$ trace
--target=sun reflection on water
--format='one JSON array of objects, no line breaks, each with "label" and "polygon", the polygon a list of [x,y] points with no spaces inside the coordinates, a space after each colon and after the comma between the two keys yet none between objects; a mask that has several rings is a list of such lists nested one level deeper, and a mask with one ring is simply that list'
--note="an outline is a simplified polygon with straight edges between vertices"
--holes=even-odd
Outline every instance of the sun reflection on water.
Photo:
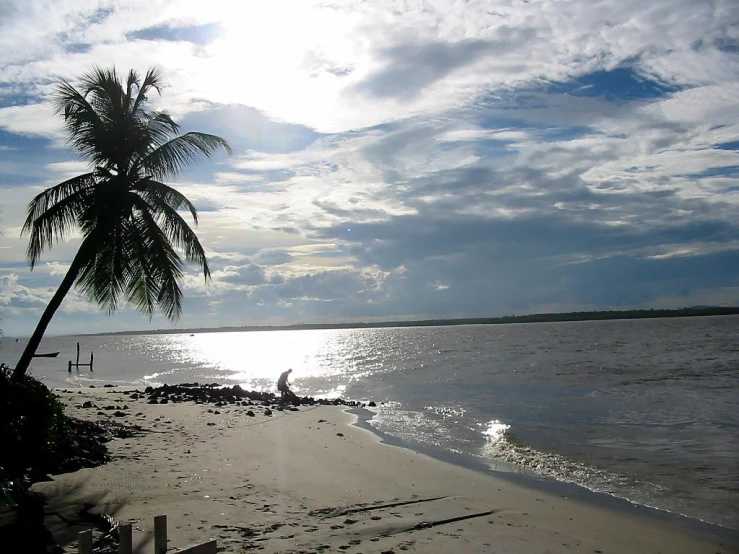
[{"label": "sun reflection on water", "polygon": [[[300,391],[301,380],[312,378],[330,378],[346,371],[345,364],[337,364],[337,350],[342,348],[342,337],[333,330],[302,330],[298,331],[261,331],[221,333],[199,333],[191,335],[171,335],[167,337],[170,356],[176,352],[179,364],[211,368],[214,380],[226,378],[231,382],[236,382],[251,389],[272,389],[278,376],[289,368],[295,369],[291,381],[296,392]],[[332,393],[336,394],[345,387],[332,387]]]}]

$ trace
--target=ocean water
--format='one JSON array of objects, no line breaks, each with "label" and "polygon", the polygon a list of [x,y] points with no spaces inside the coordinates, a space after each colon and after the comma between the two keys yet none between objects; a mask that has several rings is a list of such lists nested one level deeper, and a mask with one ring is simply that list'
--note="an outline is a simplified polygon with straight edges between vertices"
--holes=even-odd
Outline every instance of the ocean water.
[{"label": "ocean water", "polygon": [[[571,483],[631,501],[733,529],[739,527],[739,316],[499,325],[367,329],[61,337],[45,339],[38,352],[60,351],[59,358],[35,359],[31,372],[53,388],[112,383],[140,385],[185,382],[215,382],[258,390],[274,390],[276,378],[287,368],[293,368],[293,388],[301,395],[338,397],[377,402],[370,425],[410,446],[466,455],[496,471],[525,473]],[[95,352],[94,371],[67,372],[67,361],[76,357],[75,343],[80,342],[84,362]],[[0,361],[13,366],[24,344],[5,338],[0,347]]]}]

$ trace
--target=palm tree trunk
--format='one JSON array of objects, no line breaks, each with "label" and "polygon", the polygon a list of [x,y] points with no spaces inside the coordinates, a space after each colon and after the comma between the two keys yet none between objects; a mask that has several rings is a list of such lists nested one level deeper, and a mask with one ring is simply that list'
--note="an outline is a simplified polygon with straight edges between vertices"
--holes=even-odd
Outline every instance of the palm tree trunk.
[{"label": "palm tree trunk", "polygon": [[44,311],[23,353],[14,370],[12,377],[15,381],[21,379],[26,373],[33,357],[52,318],[76,280],[83,266],[82,257],[84,246],[80,248],[62,282]]}]

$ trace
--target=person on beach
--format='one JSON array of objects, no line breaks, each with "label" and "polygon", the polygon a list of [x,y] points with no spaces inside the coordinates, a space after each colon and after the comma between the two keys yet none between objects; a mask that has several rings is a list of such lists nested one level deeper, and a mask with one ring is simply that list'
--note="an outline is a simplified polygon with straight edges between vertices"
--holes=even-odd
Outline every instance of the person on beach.
[{"label": "person on beach", "polygon": [[288,378],[293,369],[288,369],[287,371],[283,372],[280,376],[278,380],[277,385],[278,390],[281,394],[282,399],[294,397],[295,396],[292,392],[289,387]]}]

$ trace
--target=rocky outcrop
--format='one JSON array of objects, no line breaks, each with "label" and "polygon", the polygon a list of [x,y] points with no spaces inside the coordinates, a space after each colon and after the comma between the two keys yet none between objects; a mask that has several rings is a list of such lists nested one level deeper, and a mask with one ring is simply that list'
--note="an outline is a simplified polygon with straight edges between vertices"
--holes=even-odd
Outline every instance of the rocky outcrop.
[{"label": "rocky outcrop", "polygon": [[[146,387],[144,394],[148,396],[148,403],[157,403],[182,402],[211,403],[219,406],[232,405],[236,404],[246,406],[262,404],[266,406],[277,405],[343,405],[355,407],[363,406],[360,402],[341,399],[318,399],[311,397],[294,397],[290,401],[284,400],[274,393],[261,391],[247,391],[237,385],[231,387],[223,386],[217,383],[209,384],[186,383],[174,385],[163,385],[159,387]],[[131,391],[130,394],[141,394],[136,391]]]}]

